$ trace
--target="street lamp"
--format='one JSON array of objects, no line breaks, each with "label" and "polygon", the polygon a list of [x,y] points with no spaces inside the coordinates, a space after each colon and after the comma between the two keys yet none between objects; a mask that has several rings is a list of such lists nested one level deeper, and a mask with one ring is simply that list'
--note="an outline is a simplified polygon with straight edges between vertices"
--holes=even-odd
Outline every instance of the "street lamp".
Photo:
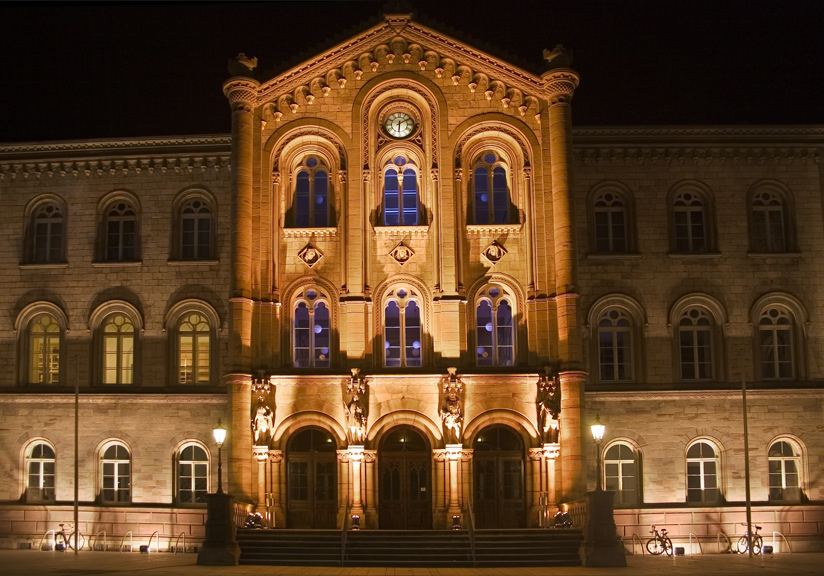
[{"label": "street lamp", "polygon": [[218,422],[213,431],[214,440],[218,447],[218,484],[217,493],[222,494],[222,464],[221,453],[222,447],[225,441],[227,430],[219,418]]},{"label": "street lamp", "polygon": [[591,430],[594,441],[596,445],[596,464],[597,476],[596,490],[600,492],[602,490],[601,469],[601,463],[600,444],[603,438],[605,431],[605,425],[601,423],[599,415],[596,415],[595,423],[591,425]]}]

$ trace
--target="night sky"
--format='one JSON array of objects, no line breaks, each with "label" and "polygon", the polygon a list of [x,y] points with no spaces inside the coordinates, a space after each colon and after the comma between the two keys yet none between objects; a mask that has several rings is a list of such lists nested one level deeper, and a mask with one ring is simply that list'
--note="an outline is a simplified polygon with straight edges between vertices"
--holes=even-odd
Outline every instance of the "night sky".
[{"label": "night sky", "polygon": [[[542,50],[560,44],[573,48],[574,65],[583,79],[572,104],[575,125],[824,124],[824,4],[819,1],[766,1],[584,0],[454,1],[409,1],[417,20],[536,73],[543,71]],[[315,2],[134,4],[29,2],[0,4],[0,142],[229,133],[231,115],[220,85],[228,77],[227,60],[239,52],[258,57],[261,68],[277,73],[378,22],[388,2]]]}]

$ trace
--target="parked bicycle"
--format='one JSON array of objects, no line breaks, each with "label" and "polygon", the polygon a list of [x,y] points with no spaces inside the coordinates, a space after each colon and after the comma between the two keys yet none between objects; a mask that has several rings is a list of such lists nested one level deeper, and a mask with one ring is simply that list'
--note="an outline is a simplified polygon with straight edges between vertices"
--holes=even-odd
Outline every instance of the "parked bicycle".
[{"label": "parked bicycle", "polygon": [[[753,554],[759,555],[763,548],[763,537],[757,533],[762,527],[754,525],[755,533],[752,537],[752,547]],[[745,530],[745,534],[741,537],[739,539],[736,547],[739,554],[744,554],[748,553],[748,540],[749,532]],[[747,523],[741,523],[742,526],[746,527]]]},{"label": "parked bicycle", "polygon": [[[74,525],[71,523],[60,523],[61,530],[55,532],[55,549],[63,551],[70,549],[74,549],[75,535]],[[78,551],[82,550],[85,545],[85,538],[82,533],[77,530],[77,537]]]},{"label": "parked bicycle", "polygon": [[654,525],[650,532],[654,536],[647,541],[646,546],[649,553],[653,555],[660,555],[665,553],[669,556],[672,556],[673,552],[673,548],[671,540],[667,535],[667,530],[663,528],[659,532]]}]

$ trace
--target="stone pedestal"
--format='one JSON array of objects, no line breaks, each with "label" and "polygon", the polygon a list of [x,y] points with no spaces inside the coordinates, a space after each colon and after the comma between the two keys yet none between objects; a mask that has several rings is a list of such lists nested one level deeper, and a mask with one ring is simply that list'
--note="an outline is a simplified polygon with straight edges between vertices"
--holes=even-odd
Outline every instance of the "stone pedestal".
[{"label": "stone pedestal", "polygon": [[205,529],[206,533],[204,543],[198,555],[197,564],[202,565],[239,565],[240,549],[235,537],[236,531],[233,521],[233,514],[232,499],[230,495],[225,493],[207,494],[207,517]]},{"label": "stone pedestal", "polygon": [[623,567],[627,565],[623,547],[619,547],[617,543],[616,527],[613,515],[613,501],[614,493],[606,491],[595,491],[586,493],[587,509],[586,523],[583,529],[583,540],[579,553],[583,566],[592,567]]}]

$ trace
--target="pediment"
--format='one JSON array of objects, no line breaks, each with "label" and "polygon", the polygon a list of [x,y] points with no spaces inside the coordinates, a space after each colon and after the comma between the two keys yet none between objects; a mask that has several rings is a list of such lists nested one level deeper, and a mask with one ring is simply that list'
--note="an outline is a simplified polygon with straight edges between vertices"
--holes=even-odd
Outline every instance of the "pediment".
[{"label": "pediment", "polygon": [[[545,79],[412,20],[409,15],[386,15],[385,21],[278,75],[257,84],[255,99],[247,98],[254,107],[274,103],[273,110],[296,111],[305,104],[311,105],[317,97],[328,95],[332,89],[343,89],[350,80],[362,80],[366,75],[405,70],[449,80],[455,85],[465,84],[470,91],[485,94],[488,100],[498,99],[505,108],[511,106],[524,115],[533,107],[532,113],[538,113],[538,99],[546,96],[547,83]],[[245,83],[244,88],[251,88],[250,83]]]}]

